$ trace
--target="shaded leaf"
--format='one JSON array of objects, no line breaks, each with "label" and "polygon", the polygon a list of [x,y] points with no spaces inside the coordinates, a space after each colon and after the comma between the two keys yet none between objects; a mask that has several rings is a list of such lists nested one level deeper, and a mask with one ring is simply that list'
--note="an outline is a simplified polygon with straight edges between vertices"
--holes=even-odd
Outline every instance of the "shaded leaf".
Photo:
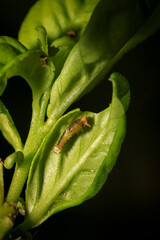
[{"label": "shaded leaf", "polygon": [[63,68],[55,82],[52,88],[50,104],[48,108],[48,116],[53,116],[57,118],[63,114],[72,103],[83,95],[91,91],[93,87],[101,81],[110,70],[114,63],[118,61],[125,53],[137,45],[158,30],[160,26],[160,3],[148,14],[143,14],[138,0],[137,1],[133,0],[129,1],[125,0],[115,1],[108,0],[110,1],[101,0],[99,4],[96,8],[83,34],[78,42],[71,51],[65,63]]},{"label": "shaded leaf", "polygon": [[55,70],[55,79],[57,78],[61,71],[68,56],[71,50],[75,44],[75,40],[70,38],[67,36],[63,36],[62,38],[58,38],[58,39],[52,42],[51,47],[54,47],[59,50],[58,51],[52,58],[53,64],[54,62]]}]

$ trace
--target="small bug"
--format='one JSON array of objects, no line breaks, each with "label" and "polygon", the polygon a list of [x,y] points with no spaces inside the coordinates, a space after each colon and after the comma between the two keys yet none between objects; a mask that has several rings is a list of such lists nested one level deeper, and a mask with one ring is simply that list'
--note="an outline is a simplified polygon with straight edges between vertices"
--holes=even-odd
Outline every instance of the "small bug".
[{"label": "small bug", "polygon": [[59,152],[60,154],[65,144],[73,135],[77,134],[82,131],[85,126],[91,127],[87,120],[87,118],[85,114],[81,119],[78,119],[71,123],[66,129],[60,138],[60,139],[57,144],[54,148],[54,150],[53,151],[58,154]]},{"label": "small bug", "polygon": [[41,56],[40,59],[40,60],[43,64],[43,68],[45,66],[47,66],[47,59],[49,59],[45,56]]},{"label": "small bug", "polygon": [[68,31],[67,34],[71,39],[75,39],[77,35],[77,32],[74,30],[72,29]]}]

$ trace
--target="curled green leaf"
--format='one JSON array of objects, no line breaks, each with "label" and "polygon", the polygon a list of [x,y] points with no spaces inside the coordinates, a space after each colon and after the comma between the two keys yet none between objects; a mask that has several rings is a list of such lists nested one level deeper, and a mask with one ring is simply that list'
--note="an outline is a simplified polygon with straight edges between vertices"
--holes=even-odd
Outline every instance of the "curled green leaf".
[{"label": "curled green leaf", "polygon": [[4,160],[4,164],[5,168],[10,169],[13,167],[14,163],[18,163],[19,165],[22,164],[23,160],[24,160],[24,156],[22,152],[21,151],[17,151],[15,152],[10,155]]},{"label": "curled green leaf", "polygon": [[[82,112],[78,109],[71,112],[61,117],[46,138],[34,159],[31,166],[27,186],[26,196],[27,200],[27,213],[25,221],[20,227],[22,229],[28,229],[38,225],[44,221],[53,214],[66,208],[77,205],[90,198],[96,194],[101,188],[106,180],[109,173],[112,169],[115,163],[123,141],[126,127],[125,112],[128,106],[130,93],[128,84],[125,78],[121,74],[115,73],[111,75],[110,79],[113,83],[113,93],[111,105],[105,110],[97,114],[90,112]],[[80,118],[85,115],[86,115],[91,128],[85,128],[83,132],[71,138],[65,145],[61,153],[57,154],[53,150],[60,137],[69,124]]]}]

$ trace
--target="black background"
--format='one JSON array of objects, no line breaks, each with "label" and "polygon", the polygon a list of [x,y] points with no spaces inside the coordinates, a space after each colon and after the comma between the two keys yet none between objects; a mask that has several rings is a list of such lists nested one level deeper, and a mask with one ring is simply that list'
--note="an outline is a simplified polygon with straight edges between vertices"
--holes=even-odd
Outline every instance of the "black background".
[{"label": "black background", "polygon": [[[151,37],[135,49],[131,51],[127,54],[112,68],[112,72],[117,71],[121,73],[127,78],[130,83],[131,89],[131,103],[127,115],[127,134],[120,154],[118,158],[117,163],[109,176],[107,181],[98,195],[79,206],[60,212],[53,216],[46,222],[36,229],[32,231],[35,240],[48,238],[53,239],[62,239],[65,237],[69,239],[92,239],[93,237],[104,240],[119,239],[160,239],[160,154],[159,138],[160,134],[159,95],[160,76],[159,72],[160,66],[159,62],[160,54],[160,32],[158,32]],[[24,142],[29,128],[29,123],[31,116],[31,92],[24,80],[16,77],[10,80],[3,96],[2,99],[9,110],[22,137]],[[7,35],[16,38],[20,24],[28,10],[35,0],[19,1],[21,0],[7,0],[0,3],[0,35]],[[72,107],[79,107],[83,110],[88,110],[98,112],[106,107],[110,100],[111,96],[111,84],[107,81],[108,75],[105,80],[92,92],[76,103]],[[13,151],[0,134],[0,157],[3,159]],[[5,172],[5,185],[7,189],[13,171],[11,170]]]}]

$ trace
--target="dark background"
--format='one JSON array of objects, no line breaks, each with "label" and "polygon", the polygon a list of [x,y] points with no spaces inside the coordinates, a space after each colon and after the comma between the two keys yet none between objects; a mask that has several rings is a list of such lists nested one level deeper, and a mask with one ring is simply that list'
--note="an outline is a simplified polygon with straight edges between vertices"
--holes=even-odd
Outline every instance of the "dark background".
[{"label": "dark background", "polygon": [[[69,239],[92,239],[93,237],[104,240],[121,239],[160,239],[160,154],[159,136],[160,136],[159,94],[160,76],[159,72],[160,66],[159,62],[160,54],[160,32],[159,31],[135,49],[131,51],[112,68],[112,72],[117,71],[121,73],[127,78],[130,83],[131,89],[131,103],[127,115],[127,134],[122,149],[115,166],[99,194],[92,199],[87,201],[81,205],[56,214],[36,229],[32,231],[35,240],[44,239],[50,236],[50,239],[62,239],[65,237]],[[10,80],[3,96],[2,99],[9,110],[22,137],[24,142],[29,128],[29,123],[31,116],[31,92],[24,80],[16,77]],[[28,10],[35,0],[19,1],[21,0],[7,0],[0,3],[0,35],[7,35],[16,38],[20,24]],[[111,96],[111,84],[106,81],[109,76],[108,74],[105,80],[91,93],[75,104],[74,107],[79,107],[83,110],[88,110],[97,112],[105,108],[110,100]],[[7,144],[0,133],[0,157],[3,159],[12,152],[12,148]],[[8,169],[5,173],[6,188],[7,188],[13,171]]]}]

